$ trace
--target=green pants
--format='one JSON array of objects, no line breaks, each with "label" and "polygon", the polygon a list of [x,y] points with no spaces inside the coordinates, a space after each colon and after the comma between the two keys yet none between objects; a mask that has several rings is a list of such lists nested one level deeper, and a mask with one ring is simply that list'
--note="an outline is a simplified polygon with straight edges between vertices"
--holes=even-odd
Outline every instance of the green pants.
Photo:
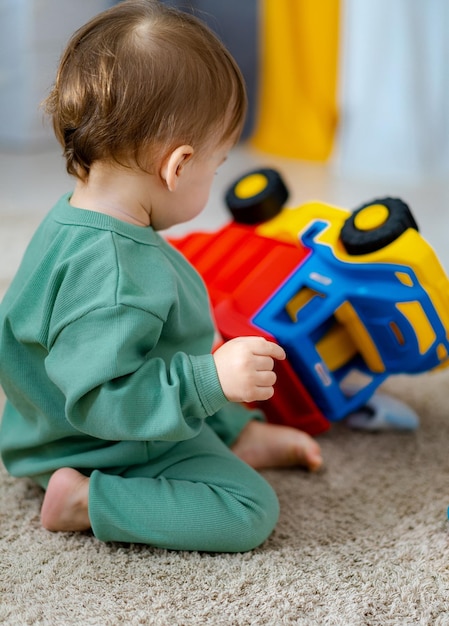
[{"label": "green pants", "polygon": [[44,457],[44,462],[51,460],[53,470],[40,473],[35,472],[36,459],[30,461],[29,471],[22,467],[22,475],[28,475],[45,489],[54,471],[59,467],[72,467],[90,477],[89,494],[89,517],[94,534],[99,540],[146,544],[167,549],[224,552],[241,552],[250,550],[261,544],[271,533],[277,522],[279,511],[278,500],[271,486],[254,470],[234,455],[229,448],[250,420],[263,418],[259,411],[244,411],[239,405],[230,404],[206,420],[200,434],[189,440],[178,442],[154,441],[127,441],[97,449],[93,445],[70,446],[68,442],[54,450],[54,458]]},{"label": "green pants", "polygon": [[276,495],[266,481],[255,471],[236,457],[209,426],[205,425],[201,433],[193,439],[175,444],[155,459],[149,459],[148,463],[115,469],[110,472],[96,470],[92,472],[89,491],[89,514],[93,531],[96,537],[104,541],[138,542],[169,549],[223,552],[237,552],[250,550],[262,543],[272,531],[277,521],[279,510]]}]

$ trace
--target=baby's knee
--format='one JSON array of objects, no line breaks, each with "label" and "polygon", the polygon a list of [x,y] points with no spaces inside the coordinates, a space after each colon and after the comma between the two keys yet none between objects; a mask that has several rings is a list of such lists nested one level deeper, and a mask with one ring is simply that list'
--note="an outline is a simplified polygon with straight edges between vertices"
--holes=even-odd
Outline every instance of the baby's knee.
[{"label": "baby's knee", "polygon": [[260,477],[260,483],[257,489],[251,495],[237,496],[239,502],[240,508],[236,516],[238,520],[234,535],[232,538],[233,546],[230,551],[235,552],[244,552],[252,550],[259,546],[266,541],[273,531],[278,521],[279,515],[279,503],[276,494],[270,485]]}]

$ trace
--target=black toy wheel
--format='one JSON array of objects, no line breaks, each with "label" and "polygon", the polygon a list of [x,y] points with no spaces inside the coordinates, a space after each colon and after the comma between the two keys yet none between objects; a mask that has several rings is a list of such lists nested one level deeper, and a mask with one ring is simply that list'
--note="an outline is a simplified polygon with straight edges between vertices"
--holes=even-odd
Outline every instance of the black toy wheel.
[{"label": "black toy wheel", "polygon": [[225,197],[226,204],[236,222],[246,224],[254,224],[263,222],[273,218],[280,212],[289,195],[286,185],[278,172],[272,169],[259,169],[250,172],[239,178],[227,191]]},{"label": "black toy wheel", "polygon": [[409,228],[420,230],[407,204],[399,198],[386,198],[376,199],[363,205],[354,211],[351,216],[346,219],[340,234],[340,239],[347,252],[352,255],[358,255],[370,253],[381,249],[396,240]]}]

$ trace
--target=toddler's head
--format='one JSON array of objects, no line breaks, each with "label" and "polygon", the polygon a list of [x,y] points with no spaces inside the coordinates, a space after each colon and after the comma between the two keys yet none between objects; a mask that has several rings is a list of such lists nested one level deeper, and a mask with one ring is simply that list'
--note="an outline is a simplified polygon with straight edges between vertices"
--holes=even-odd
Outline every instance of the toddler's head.
[{"label": "toddler's head", "polygon": [[179,145],[189,144],[198,152],[207,145],[210,139],[216,137],[217,143],[239,137],[246,110],[246,97],[242,76],[232,56],[210,30],[196,18],[168,7],[156,0],[126,0],[97,15],[73,35],[61,59],[54,87],[45,103],[47,112],[51,115],[56,136],[63,147],[67,171],[81,180],[87,180],[92,163],[96,161],[109,161],[150,171],[154,165]]}]

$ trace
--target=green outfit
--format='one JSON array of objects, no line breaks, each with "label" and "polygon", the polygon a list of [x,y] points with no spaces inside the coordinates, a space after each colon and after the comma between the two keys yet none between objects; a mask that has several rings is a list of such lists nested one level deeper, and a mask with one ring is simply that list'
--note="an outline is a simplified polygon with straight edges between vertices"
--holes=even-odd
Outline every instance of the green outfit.
[{"label": "green outfit", "polygon": [[185,259],[150,227],[138,227],[99,213],[70,207],[68,195],[63,197],[41,224],[0,307],[0,380],[8,399],[1,424],[0,449],[5,466],[13,476],[30,476],[45,488],[52,473],[60,467],[72,467],[90,476],[89,514],[94,534],[103,541],[140,542],[171,549],[222,551],[243,551],[259,545],[271,532],[278,518],[278,502],[271,488],[261,476],[235,457],[228,448],[249,420],[259,415],[227,401],[221,389],[211,351],[214,334],[207,295],[201,278]]}]

